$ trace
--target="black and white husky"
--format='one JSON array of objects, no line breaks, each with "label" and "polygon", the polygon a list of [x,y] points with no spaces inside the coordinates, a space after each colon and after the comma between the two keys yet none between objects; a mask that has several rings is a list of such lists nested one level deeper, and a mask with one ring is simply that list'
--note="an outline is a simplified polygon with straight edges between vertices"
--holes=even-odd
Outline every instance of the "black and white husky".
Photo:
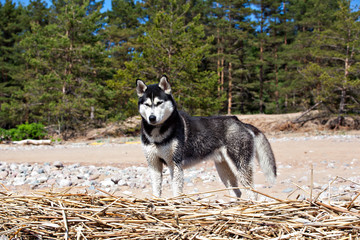
[{"label": "black and white husky", "polygon": [[241,192],[238,187],[239,182],[247,188],[253,188],[253,162],[255,157],[258,159],[260,166],[269,182],[274,183],[276,176],[276,162],[270,144],[262,132],[253,126],[240,121],[234,116],[192,117],[183,112],[177,110],[177,106],[171,94],[171,88],[166,76],[162,76],[158,84],[147,85],[141,80],[136,81],[136,89],[138,97],[138,108],[142,118],[141,141],[148,164],[152,183],[153,195],[157,197],[161,196],[162,182],[162,172],[164,164],[169,167],[172,183],[173,196],[182,194],[184,180],[183,175],[183,169],[207,159],[213,159],[220,177],[225,186],[232,189],[237,197],[241,197]]}]

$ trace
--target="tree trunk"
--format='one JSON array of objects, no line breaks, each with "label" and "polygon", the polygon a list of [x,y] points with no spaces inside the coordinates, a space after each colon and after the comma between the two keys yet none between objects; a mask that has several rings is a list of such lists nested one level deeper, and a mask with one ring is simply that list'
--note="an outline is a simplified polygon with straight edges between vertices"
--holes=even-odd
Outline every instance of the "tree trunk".
[{"label": "tree trunk", "polygon": [[[284,37],[284,45],[287,45],[287,33],[286,28],[285,26]],[[285,17],[286,11],[286,3],[284,0],[283,5],[283,14]],[[284,19],[284,24],[286,24],[286,19]]]},{"label": "tree trunk", "polygon": [[[347,80],[349,73],[350,63],[349,65],[350,49],[349,43],[347,43],[346,56],[345,62],[344,77],[341,88],[341,92],[339,109],[339,113],[341,114],[345,112],[346,96],[346,90]],[[348,32],[348,42],[350,39],[351,33],[349,29]]]},{"label": "tree trunk", "polygon": [[261,12],[260,31],[261,36],[260,45],[260,64],[259,81],[259,85],[260,83],[259,90],[259,112],[262,113],[264,112],[263,105],[263,81],[264,83],[263,76],[263,59],[264,45],[262,33],[263,33],[264,10],[264,6],[262,2],[261,3]]},{"label": "tree trunk", "polygon": [[11,142],[14,144],[23,145],[51,145],[51,140],[36,140],[30,139],[27,139],[19,141],[15,141]]},{"label": "tree trunk", "polygon": [[[231,59],[229,59],[228,68],[228,107],[227,112],[229,116],[231,114],[232,100],[232,64]],[[231,11],[229,10],[228,16],[229,22],[228,31],[231,32],[232,28],[232,20]],[[230,6],[229,4],[229,8],[230,10]]]},{"label": "tree trunk", "polygon": [[342,114],[345,112],[345,105],[346,91],[344,87],[342,87],[341,91],[340,102],[339,109],[339,113]]},{"label": "tree trunk", "polygon": [[[221,62],[220,66],[222,70],[221,71],[221,79],[220,84],[221,94],[224,90],[224,59],[223,52],[224,54],[224,50],[221,46],[220,50],[221,52]],[[222,37],[221,42],[223,42],[223,38]]]},{"label": "tree trunk", "polygon": [[220,60],[220,52],[221,54],[220,45],[220,38],[219,29],[217,29],[217,66],[218,82],[218,96],[221,96],[221,76],[220,67],[221,69]]},{"label": "tree trunk", "polygon": [[229,116],[231,114],[232,100],[232,64],[230,61],[229,66],[229,71],[228,88],[228,107],[227,112]]},{"label": "tree trunk", "polygon": [[[66,81],[67,80],[64,80],[62,88],[63,98],[66,93],[66,90],[67,86]],[[64,72],[65,79],[66,79],[67,73],[68,75],[67,67],[65,67]],[[66,37],[69,38],[69,32],[67,29],[66,33]],[[68,55],[66,58],[68,62]]]},{"label": "tree trunk", "polygon": [[[287,29],[285,25],[284,32],[284,44],[286,47],[287,43]],[[277,104],[278,112],[280,112],[279,99],[279,95],[278,86],[277,84]],[[286,3],[284,0],[283,5],[283,15],[286,16]],[[287,64],[286,63],[284,67],[285,77],[287,74]],[[286,100],[285,113],[287,110],[287,94],[286,96]],[[286,18],[285,16],[284,18],[284,24],[286,24],[287,23]],[[278,84],[278,80],[277,83]]]},{"label": "tree trunk", "polygon": [[264,83],[263,76],[263,44],[261,39],[260,54],[260,66],[259,81],[260,85],[259,90],[259,101],[260,101],[259,105],[259,109],[260,113],[262,113],[264,112],[263,105],[263,81]]},{"label": "tree trunk", "polygon": [[275,89],[276,87],[275,94],[276,108],[276,112],[278,113],[280,112],[279,99],[279,92],[278,87],[279,89],[278,82],[278,70],[277,59],[278,61],[277,47],[275,50]]}]

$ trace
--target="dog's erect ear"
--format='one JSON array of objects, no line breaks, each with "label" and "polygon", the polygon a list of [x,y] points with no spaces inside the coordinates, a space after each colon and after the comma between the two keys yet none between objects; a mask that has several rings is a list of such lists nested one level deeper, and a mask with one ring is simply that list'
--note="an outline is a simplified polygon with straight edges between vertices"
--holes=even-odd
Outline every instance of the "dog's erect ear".
[{"label": "dog's erect ear", "polygon": [[165,75],[163,76],[162,77],[159,82],[159,87],[167,94],[171,94],[171,89],[170,85],[166,76]]},{"label": "dog's erect ear", "polygon": [[142,97],[147,88],[146,84],[142,81],[142,80],[138,79],[136,81],[136,89],[138,97]]}]

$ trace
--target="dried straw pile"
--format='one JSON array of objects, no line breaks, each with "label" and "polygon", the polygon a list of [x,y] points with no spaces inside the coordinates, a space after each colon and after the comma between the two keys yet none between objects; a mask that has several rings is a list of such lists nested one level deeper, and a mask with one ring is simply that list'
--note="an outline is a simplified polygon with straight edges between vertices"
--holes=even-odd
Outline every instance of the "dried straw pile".
[{"label": "dried straw pile", "polygon": [[26,196],[10,196],[4,195],[0,197],[0,239],[146,239],[277,239],[359,239],[360,231],[360,205],[355,201],[330,205],[318,202],[273,199],[276,201],[264,202],[241,201],[226,204],[204,199],[196,200],[189,195],[176,199],[167,200],[163,199],[140,199],[107,195],[44,193],[42,195]]}]

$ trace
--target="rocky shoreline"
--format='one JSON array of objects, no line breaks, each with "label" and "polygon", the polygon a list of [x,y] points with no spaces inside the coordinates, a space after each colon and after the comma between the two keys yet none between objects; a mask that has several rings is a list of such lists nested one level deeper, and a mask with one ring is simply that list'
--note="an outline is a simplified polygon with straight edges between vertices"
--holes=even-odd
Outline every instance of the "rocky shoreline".
[{"label": "rocky shoreline", "polygon": [[[75,187],[80,187],[88,191],[96,191],[96,189],[102,189],[108,192],[120,191],[125,194],[132,194],[132,189],[136,189],[143,192],[150,192],[151,186],[147,167],[133,166],[124,168],[120,168],[112,166],[101,166],[74,164],[66,165],[59,161],[52,162],[50,161],[43,163],[18,163],[0,162],[0,184],[4,188],[10,191],[18,189],[25,186],[30,190]],[[202,167],[193,167],[185,171],[185,186],[192,187],[194,193],[197,191],[196,184],[200,181],[205,184],[212,183],[216,181],[220,181],[215,168],[205,169]],[[7,151],[30,151],[35,149],[70,148],[100,148],[104,146],[116,147],[119,143],[114,143],[107,142],[93,145],[89,143],[56,144],[51,146],[29,146],[7,145],[0,145],[0,154],[6,154]],[[269,138],[270,142],[290,141],[301,141],[329,139],[336,142],[360,142],[360,135],[319,135],[321,136],[297,137]],[[353,193],[360,192],[360,176],[341,181],[336,185],[330,186],[332,196],[342,196],[352,192],[349,198],[353,197]],[[309,191],[309,185],[303,184],[309,182],[309,177],[303,177],[299,179],[292,179],[280,181],[281,192],[288,194],[297,189],[293,186],[290,188],[288,183],[292,181],[303,185],[299,186],[305,191]],[[164,180],[163,184],[164,188],[169,188],[170,179],[169,172],[165,167],[164,172]],[[321,184],[314,182],[313,188],[318,192],[325,191],[329,184]],[[286,171],[296,171],[289,165],[283,164],[279,164],[278,169],[286,169]],[[334,163],[323,161],[323,168],[334,168]],[[256,189],[266,188],[268,186],[262,185],[255,185]],[[351,167],[351,162],[343,167]],[[330,181],[334,177],[328,177]]]},{"label": "rocky shoreline", "polygon": [[[26,163],[10,163],[0,162],[0,183],[8,189],[15,190],[21,186],[28,186],[31,190],[56,188],[75,187],[81,187],[90,191],[98,189],[102,189],[107,192],[114,192],[124,187],[128,189],[139,189],[145,192],[150,191],[151,186],[147,168],[134,166],[122,169],[110,166],[100,167],[92,165],[86,166],[78,164],[65,165],[58,161],[57,162],[40,164],[36,163],[32,164]],[[186,170],[184,181],[186,186],[193,186],[195,178],[200,177],[204,183],[218,181],[218,177],[215,170],[206,172],[203,168],[192,168]],[[164,177],[163,184],[164,188],[170,188],[170,175],[168,169],[164,169]],[[132,194],[132,191],[124,191],[123,194]]]}]

